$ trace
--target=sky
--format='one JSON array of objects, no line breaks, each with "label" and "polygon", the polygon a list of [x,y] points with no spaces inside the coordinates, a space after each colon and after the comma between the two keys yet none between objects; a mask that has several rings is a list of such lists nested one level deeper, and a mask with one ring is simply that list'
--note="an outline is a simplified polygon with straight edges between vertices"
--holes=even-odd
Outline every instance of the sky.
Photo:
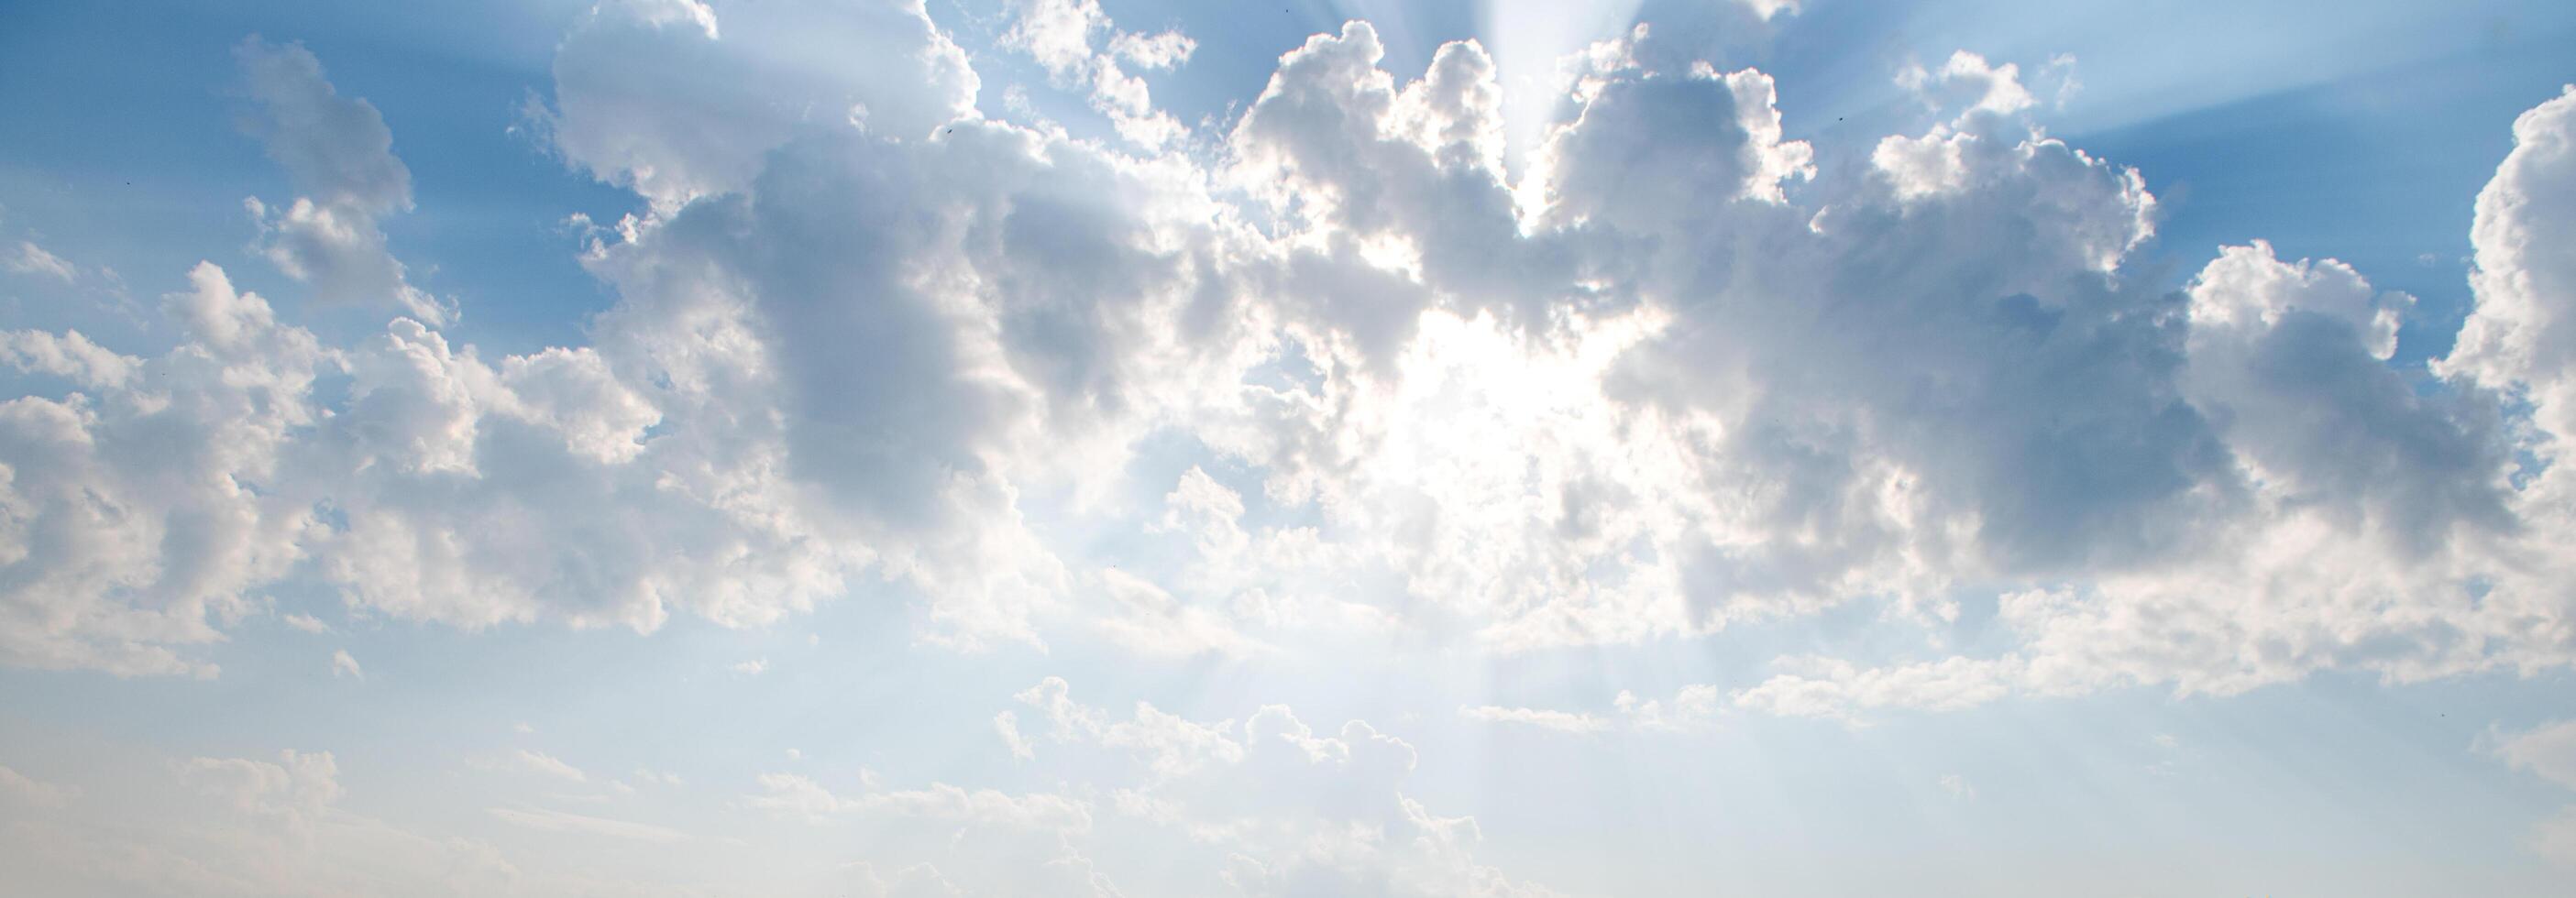
[{"label": "sky", "polygon": [[1991,0],[1278,0],[462,0],[440,4],[0,2],[0,871],[3,896],[1099,896],[2558,895],[2576,871],[2576,469],[2576,223],[2576,6],[2539,2],[2002,3]]}]

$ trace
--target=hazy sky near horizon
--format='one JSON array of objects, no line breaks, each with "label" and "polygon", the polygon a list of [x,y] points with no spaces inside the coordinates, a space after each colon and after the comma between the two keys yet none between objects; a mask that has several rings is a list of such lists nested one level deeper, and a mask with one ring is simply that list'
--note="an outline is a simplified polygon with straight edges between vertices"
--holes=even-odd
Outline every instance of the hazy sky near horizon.
[{"label": "hazy sky near horizon", "polygon": [[849,896],[2550,895],[2576,874],[2576,50],[2576,7],[2553,3],[1544,0],[624,0],[164,3],[0,3],[0,835],[0,896]]}]

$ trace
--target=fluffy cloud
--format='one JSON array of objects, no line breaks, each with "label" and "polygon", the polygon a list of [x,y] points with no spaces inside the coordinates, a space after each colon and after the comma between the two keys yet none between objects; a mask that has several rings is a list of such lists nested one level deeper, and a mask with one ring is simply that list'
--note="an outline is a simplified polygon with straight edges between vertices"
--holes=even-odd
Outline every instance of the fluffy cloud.
[{"label": "fluffy cloud", "polygon": [[695,198],[744,188],[759,172],[763,155],[807,127],[859,124],[890,139],[913,140],[968,112],[979,83],[961,51],[932,25],[919,0],[870,0],[852,3],[809,1],[728,5],[721,19],[711,7],[693,0],[620,0],[596,4],[559,47],[554,64],[554,103],[530,114],[566,161],[632,189],[662,209],[673,209]]},{"label": "fluffy cloud", "polygon": [[1118,30],[1094,0],[1016,0],[1010,5],[1011,27],[1000,37],[999,45],[1030,55],[1060,85],[1087,86],[1089,105],[1107,117],[1120,137],[1146,149],[1160,148],[1181,136],[1185,129],[1169,114],[1155,109],[1145,82],[1125,68],[1170,69],[1186,61],[1195,49],[1195,41],[1175,30],[1148,35]]},{"label": "fluffy cloud", "polygon": [[238,45],[234,51],[257,109],[248,126],[301,195],[284,209],[274,210],[255,198],[245,202],[262,230],[261,252],[286,275],[312,284],[318,296],[327,301],[387,305],[436,325],[454,314],[436,298],[408,283],[404,266],[391,255],[377,220],[413,206],[409,170],[391,151],[392,136],[375,106],[362,99],[339,96],[315,57],[300,44],[273,45],[253,37]]},{"label": "fluffy cloud", "polygon": [[279,325],[262,297],[236,291],[219,269],[202,264],[190,274],[193,288],[164,297],[164,313],[193,337],[152,361],[88,350],[85,337],[12,334],[10,362],[71,378],[74,390],[58,397],[28,395],[0,405],[0,532],[8,536],[0,561],[8,588],[0,597],[0,656],[18,665],[101,668],[121,673],[213,673],[213,667],[181,658],[171,647],[222,638],[208,618],[235,618],[249,610],[244,591],[283,575],[297,559],[306,516],[287,495],[246,486],[278,482],[280,453],[293,433],[317,419],[304,398],[328,353],[305,330]]},{"label": "fluffy cloud", "polygon": [[[916,0],[735,5],[639,0],[598,4],[557,50],[552,95],[528,114],[566,163],[635,192],[645,211],[589,238],[581,261],[618,295],[582,345],[496,358],[450,339],[432,307],[330,347],[205,265],[164,306],[180,342],[161,356],[124,355],[75,332],[0,334],[0,359],[59,387],[0,405],[0,655],[12,664],[211,674],[193,655],[289,580],[328,586],[358,615],[481,627],[535,620],[653,630],[678,613],[756,626],[881,582],[915,601],[920,638],[968,650],[1091,636],[1162,657],[1257,654],[1360,640],[1501,650],[1681,637],[1863,601],[1935,635],[1921,656],[1781,659],[1767,680],[1621,703],[1612,715],[1471,708],[1491,720],[1695,725],[1725,708],[1838,717],[2133,685],[2228,693],[2336,667],[2407,679],[2567,665],[2575,642],[2564,435],[2576,430],[2576,363],[2557,350],[2576,281],[2545,248],[2568,227],[2570,98],[2533,109],[2478,208],[2476,307],[2454,353],[2424,373],[2389,364],[2407,303],[2332,260],[2280,260],[2267,244],[2225,248],[2183,291],[2158,290],[2135,258],[2157,215],[2140,175],[2048,136],[2017,65],[1968,54],[1899,76],[1933,112],[1836,172],[1786,135],[1770,75],[1716,70],[1642,28],[1575,53],[1525,158],[1511,161],[1501,64],[1472,41],[1441,46],[1418,78],[1386,71],[1376,30],[1355,21],[1293,49],[1240,116],[1181,148],[1133,72],[1180,64],[1188,37],[1123,31],[1089,0],[1014,3],[1004,43],[1148,134],[1112,146],[976,112],[977,73]],[[302,194],[263,245],[292,273],[359,272],[289,231],[380,261],[371,295],[400,295],[374,219],[409,207],[409,179],[373,106],[335,91],[308,52],[243,44],[262,141]],[[1048,732],[1151,753],[1166,779],[1222,764],[1232,736],[1149,719],[1092,721],[1045,700]],[[1982,626],[1988,654],[1952,657],[1940,632]]]},{"label": "fluffy cloud", "polygon": [[2516,146],[2478,197],[2472,235],[2477,265],[2472,277],[2478,305],[2462,327],[2454,352],[2437,367],[2446,373],[2497,388],[2527,390],[2537,426],[2564,441],[2576,430],[2576,353],[2569,332],[2576,324],[2576,263],[2557,250],[2576,228],[2576,140],[2576,85],[2565,94],[2522,114],[2512,126]]}]

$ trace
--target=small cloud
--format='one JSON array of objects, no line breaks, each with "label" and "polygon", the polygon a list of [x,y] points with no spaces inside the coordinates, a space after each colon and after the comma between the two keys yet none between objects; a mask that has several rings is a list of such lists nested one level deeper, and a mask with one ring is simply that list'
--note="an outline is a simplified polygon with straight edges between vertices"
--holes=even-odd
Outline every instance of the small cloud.
[{"label": "small cloud", "polygon": [[2576,789],[2576,720],[2567,720],[2544,725],[2519,734],[2490,738],[2493,742],[2490,751],[2514,769],[2524,771],[2562,787]]},{"label": "small cloud", "polygon": [[48,277],[70,284],[76,280],[78,270],[71,263],[31,242],[21,241],[13,252],[0,253],[0,267],[17,274]]},{"label": "small cloud", "polygon": [[329,625],[315,617],[298,613],[290,613],[282,616],[281,620],[287,626],[292,629],[303,632],[317,634],[330,631]]},{"label": "small cloud", "polygon": [[487,809],[487,813],[498,819],[523,827],[548,832],[589,834],[661,844],[683,841],[689,838],[684,833],[665,827],[635,822],[609,819],[536,808],[510,808],[496,807]]},{"label": "small cloud", "polygon": [[1490,723],[1524,726],[1575,734],[1599,732],[1607,727],[1605,721],[1592,715],[1553,710],[1486,705],[1482,706],[1461,706],[1458,713],[1466,719]]},{"label": "small cloud", "polygon": [[336,650],[331,657],[331,669],[334,677],[347,677],[357,679],[364,679],[364,673],[358,662],[345,650]]},{"label": "small cloud", "polygon": [[1034,759],[1033,745],[1018,730],[1015,712],[1005,710],[996,715],[994,722],[995,729],[1009,749],[1013,757],[1022,760]]},{"label": "small cloud", "polygon": [[2535,851],[2551,862],[2568,867],[2576,867],[2576,804],[2560,808],[2555,815],[2536,824],[2529,841]]},{"label": "small cloud", "polygon": [[765,672],[769,668],[769,664],[765,657],[759,659],[749,660],[734,664],[730,668],[734,673],[745,676],[757,676]]},{"label": "small cloud", "polygon": [[576,767],[545,753],[522,749],[506,756],[474,762],[474,766],[482,769],[538,775],[576,783],[587,783],[588,775]]},{"label": "small cloud", "polygon": [[6,766],[0,766],[0,803],[25,805],[43,808],[61,808],[80,796],[80,790],[74,786],[50,783],[28,777]]},{"label": "small cloud", "polygon": [[2151,739],[2157,746],[2169,750],[2179,749],[2179,740],[2174,736],[2167,733],[2157,733]]},{"label": "small cloud", "polygon": [[786,758],[791,761],[801,760],[803,756],[802,752],[798,749],[790,747],[786,749],[784,753]]},{"label": "small cloud", "polygon": [[2073,54],[2061,53],[2051,56],[2041,69],[2037,79],[2043,87],[2053,83],[2053,89],[2047,89],[2051,97],[2051,107],[2063,109],[2071,98],[2081,90],[2082,86],[2075,73],[2077,59]]},{"label": "small cloud", "polygon": [[529,724],[524,722],[520,722],[513,725],[513,731],[521,735],[532,734],[535,732],[535,728]]},{"label": "small cloud", "polygon": [[1955,799],[1963,801],[1973,799],[1976,794],[1974,787],[1960,774],[1953,773],[1942,776],[1938,782],[1943,791]]}]

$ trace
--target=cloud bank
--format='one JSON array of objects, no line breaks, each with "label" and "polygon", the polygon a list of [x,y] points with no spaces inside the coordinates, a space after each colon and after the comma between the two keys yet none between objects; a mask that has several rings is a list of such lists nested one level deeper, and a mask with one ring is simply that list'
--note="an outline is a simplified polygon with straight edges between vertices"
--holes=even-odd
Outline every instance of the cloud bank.
[{"label": "cloud bank", "polygon": [[[0,333],[0,357],[38,387],[0,406],[0,663],[213,677],[202,649],[263,614],[327,628],[275,590],[318,586],[348,619],[659,628],[678,615],[758,626],[852,595],[904,597],[921,640],[969,651],[1097,639],[1167,657],[1291,652],[1358,639],[1500,652],[1690,638],[1859,604],[1926,634],[1913,658],[1780,658],[1769,680],[1620,708],[1668,721],[1735,710],[1834,717],[2134,686],[2226,694],[2336,669],[2400,680],[2566,669],[2576,655],[2576,348],[2576,148],[2576,93],[2533,107],[2476,206],[2474,306],[2452,352],[2421,369],[2390,362],[2410,303],[2333,259],[2282,259],[2268,243],[2225,247],[2178,291],[2142,262],[2158,213],[2139,173],[2048,136],[2018,67],[1966,53],[1898,76],[1931,113],[1837,169],[1785,133],[1771,76],[1683,61],[1646,27],[1567,57],[1554,114],[1515,165],[1496,59],[1472,41],[1442,46],[1422,73],[1384,71],[1379,35],[1360,21],[1306,39],[1238,116],[1189,126],[1157,108],[1140,75],[1188,65],[1189,36],[1122,30],[1090,0],[1015,3],[1002,44],[1084,96],[1118,140],[979,112],[976,67],[915,0],[727,5],[642,0],[599,4],[562,43],[530,121],[567,166],[635,193],[643,212],[587,236],[581,262],[617,295],[581,345],[493,357],[444,333],[455,311],[410,284],[377,222],[411,208],[410,176],[376,107],[338,92],[301,46],[241,43],[251,132],[298,193],[282,208],[254,200],[261,255],[322,300],[373,304],[401,315],[364,339],[327,342],[207,263],[161,300],[171,346],[109,348],[76,331]],[[1478,706],[1467,717],[1582,733],[1609,725],[1593,714]],[[68,264],[25,243],[10,270],[60,279]],[[1981,621],[1980,653],[1947,648],[1962,621]],[[1096,550],[1102,532],[1147,548],[1113,558]]]}]

